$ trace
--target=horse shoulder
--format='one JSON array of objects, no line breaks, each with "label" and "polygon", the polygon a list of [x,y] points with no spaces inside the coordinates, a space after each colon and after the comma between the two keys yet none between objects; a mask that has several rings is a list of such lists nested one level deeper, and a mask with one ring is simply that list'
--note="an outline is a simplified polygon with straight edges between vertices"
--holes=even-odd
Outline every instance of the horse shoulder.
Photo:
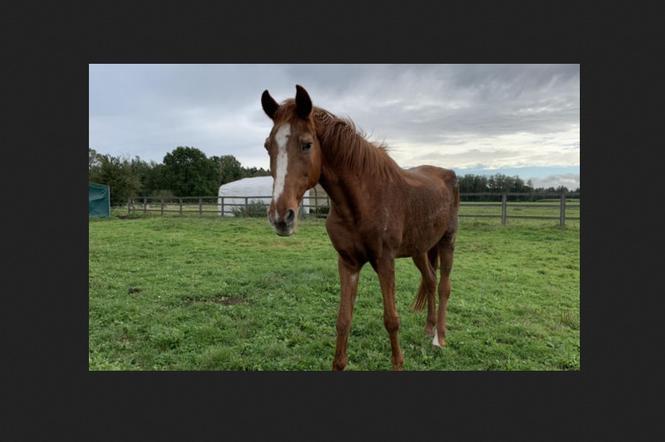
[{"label": "horse shoulder", "polygon": [[362,262],[365,253],[362,246],[362,237],[359,231],[346,219],[340,216],[335,210],[334,205],[326,220],[326,230],[333,246],[339,254],[348,261],[353,261]]}]

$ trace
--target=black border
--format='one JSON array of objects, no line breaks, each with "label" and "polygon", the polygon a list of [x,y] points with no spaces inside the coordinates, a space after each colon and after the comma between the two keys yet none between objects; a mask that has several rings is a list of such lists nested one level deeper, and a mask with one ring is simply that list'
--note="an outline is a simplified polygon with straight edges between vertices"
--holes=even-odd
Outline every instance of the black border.
[{"label": "black border", "polygon": [[[265,440],[422,440],[426,439],[515,440],[570,439],[574,440],[663,439],[663,426],[653,426],[662,409],[663,381],[656,363],[662,360],[662,343],[658,339],[659,309],[649,306],[649,293],[662,293],[662,287],[653,285],[653,262],[647,253],[658,237],[645,238],[640,233],[661,228],[657,217],[634,217],[638,205],[633,178],[654,177],[658,170],[652,154],[661,146],[662,85],[647,76],[665,74],[652,60],[662,53],[662,15],[645,5],[585,6],[581,3],[498,2],[493,4],[412,1],[408,5],[274,2],[262,4],[240,3],[206,5],[169,2],[123,5],[113,2],[80,5],[44,4],[4,10],[3,40],[19,44],[7,50],[5,110],[12,116],[5,147],[13,157],[0,165],[8,193],[17,195],[6,206],[5,269],[1,331],[6,338],[3,383],[12,391],[0,400],[0,440]],[[581,150],[585,203],[582,208],[581,305],[582,370],[569,373],[267,373],[89,373],[87,361],[87,262],[86,173],[88,62],[224,62],[581,63]],[[659,398],[660,408],[649,405]]]}]

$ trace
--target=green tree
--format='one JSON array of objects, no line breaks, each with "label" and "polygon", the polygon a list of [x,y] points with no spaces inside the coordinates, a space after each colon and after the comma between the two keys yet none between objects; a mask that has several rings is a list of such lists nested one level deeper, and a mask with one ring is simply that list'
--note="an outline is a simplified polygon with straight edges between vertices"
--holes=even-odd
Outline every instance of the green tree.
[{"label": "green tree", "polygon": [[176,196],[203,196],[216,195],[220,181],[220,172],[217,162],[213,159],[208,159],[202,151],[193,147],[183,146],[179,146],[164,157],[163,163],[164,165],[163,174],[165,189],[170,189]]},{"label": "green tree", "polygon": [[137,155],[133,159],[129,160],[129,166],[131,170],[132,174],[137,176],[141,185],[140,188],[140,193],[145,194],[148,187],[148,180],[150,176],[152,168],[155,166],[154,162],[149,163],[140,159]]},{"label": "green tree", "polygon": [[213,157],[217,162],[219,166],[220,176],[220,184],[223,184],[243,178],[243,169],[240,162],[232,155],[224,155],[220,157]]},{"label": "green tree", "polygon": [[248,168],[243,167],[242,170],[242,176],[243,178],[247,177],[251,177],[266,176],[270,175],[270,172],[262,168],[258,168],[254,167]]},{"label": "green tree", "polygon": [[164,191],[173,192],[168,188],[169,184],[166,176],[164,164],[160,163],[159,164],[155,163],[148,172],[145,178],[145,183],[143,189],[143,194],[153,196],[160,192],[163,194]]},{"label": "green tree", "polygon": [[99,156],[100,154],[94,149],[89,147],[89,173],[93,170],[99,167]]},{"label": "green tree", "polygon": [[96,165],[89,170],[89,180],[95,182],[108,185],[111,190],[111,205],[115,206],[125,204],[130,197],[134,197],[138,195],[141,189],[141,181],[139,176],[133,168],[129,160],[109,155],[105,155],[97,154],[98,165]]}]

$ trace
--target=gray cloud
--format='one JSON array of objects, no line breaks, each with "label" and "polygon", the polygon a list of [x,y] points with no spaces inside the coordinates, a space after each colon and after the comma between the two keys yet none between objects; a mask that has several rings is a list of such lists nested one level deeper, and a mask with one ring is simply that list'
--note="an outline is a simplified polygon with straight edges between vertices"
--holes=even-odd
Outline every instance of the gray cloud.
[{"label": "gray cloud", "polygon": [[307,88],[315,104],[342,116],[348,116],[373,139],[387,142],[395,159],[404,167],[426,162],[452,168],[483,166],[490,167],[557,166],[579,166],[579,65],[90,65],[90,145],[103,152],[138,156],[158,161],[177,145],[194,145],[210,155],[233,154],[246,165],[267,167],[269,161],[261,145],[272,124],[260,108],[260,93],[267,88],[278,101],[293,96],[296,82]]},{"label": "gray cloud", "polygon": [[573,174],[572,173],[568,174],[551,175],[543,177],[539,177],[531,178],[534,187],[542,187],[546,188],[553,187],[557,187],[561,185],[566,186],[568,189],[573,190],[580,187],[580,178],[579,174]]}]

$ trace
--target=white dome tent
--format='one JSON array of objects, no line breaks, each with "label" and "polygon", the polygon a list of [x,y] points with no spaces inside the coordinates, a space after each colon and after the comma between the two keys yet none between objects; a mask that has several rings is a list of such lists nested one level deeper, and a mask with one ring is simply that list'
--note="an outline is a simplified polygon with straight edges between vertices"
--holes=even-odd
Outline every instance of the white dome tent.
[{"label": "white dome tent", "polygon": [[[258,203],[263,203],[268,207],[271,203],[273,187],[273,180],[272,176],[261,176],[241,179],[221,185],[218,192],[218,209],[221,216],[234,216],[234,211],[242,208],[246,202],[247,197],[247,204]],[[309,190],[305,192],[303,200],[303,206],[308,206],[313,203],[309,203]],[[301,207],[304,213],[309,213],[309,207]]]}]

